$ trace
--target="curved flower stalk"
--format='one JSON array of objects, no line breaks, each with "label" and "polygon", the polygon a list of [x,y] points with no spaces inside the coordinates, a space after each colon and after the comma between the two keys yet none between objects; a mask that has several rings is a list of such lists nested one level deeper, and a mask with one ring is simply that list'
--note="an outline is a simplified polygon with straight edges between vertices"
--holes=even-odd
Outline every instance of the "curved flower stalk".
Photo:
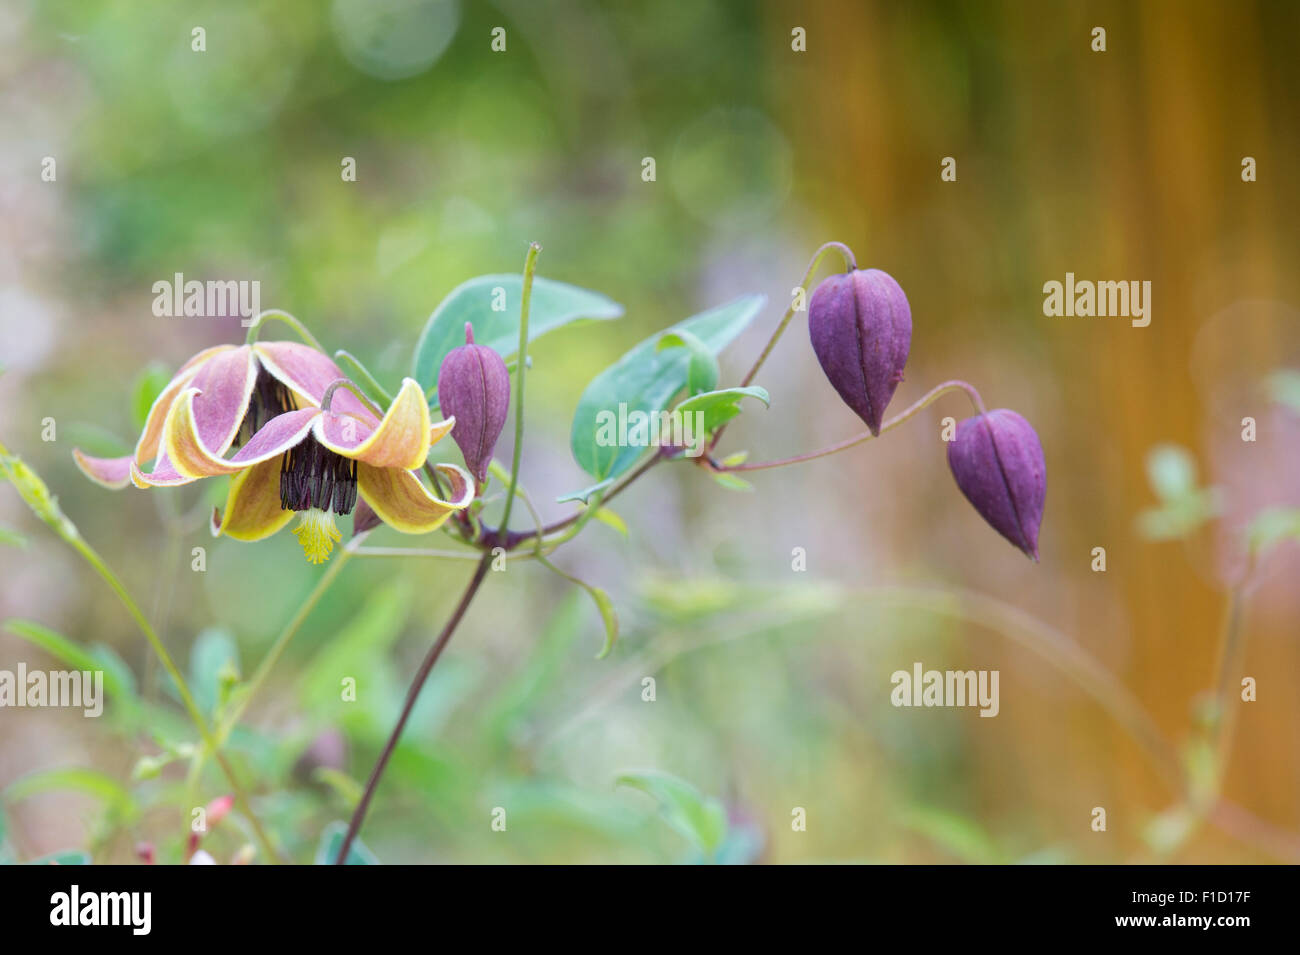
[{"label": "curved flower stalk", "polygon": [[209,453],[200,440],[196,416],[197,388],[186,389],[176,403],[168,453],[178,470],[201,477],[233,475],[225,511],[214,510],[211,532],[245,541],[263,540],[285,527],[297,513],[301,520],[295,531],[308,559],[316,564],[327,560],[341,536],[334,518],[352,513],[361,498],[380,520],[402,533],[421,534],[435,530],[453,513],[470,505],[475,492],[473,477],[457,465],[439,464],[434,467],[450,484],[449,501],[429,492],[414,471],[424,466],[431,446],[455,428],[455,418],[432,424],[421,387],[408,377],[382,419],[336,383],[324,389],[322,406],[289,411],[272,419],[229,460]]},{"label": "curved flower stalk", "polygon": [[[117,458],[94,458],[74,448],[73,454],[78,466],[92,481],[116,490],[133,483],[140,488],[185,485],[204,475],[179,468],[168,452],[170,443],[180,442],[200,445],[208,456],[220,457],[251,436],[278,414],[305,407],[318,407],[329,383],[344,377],[336,364],[323,352],[298,342],[276,341],[239,345],[221,345],[203,350],[188,360],[154,401],[133,454]],[[175,435],[173,411],[187,389],[197,392],[187,434]],[[341,396],[339,411],[356,412],[366,410],[351,394]]]}]

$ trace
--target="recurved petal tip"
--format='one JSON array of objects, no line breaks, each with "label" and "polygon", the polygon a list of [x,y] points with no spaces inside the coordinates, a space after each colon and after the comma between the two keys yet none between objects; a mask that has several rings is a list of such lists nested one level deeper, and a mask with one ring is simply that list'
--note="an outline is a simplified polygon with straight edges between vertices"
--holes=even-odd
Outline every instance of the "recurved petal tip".
[{"label": "recurved petal tip", "polygon": [[134,459],[132,455],[116,458],[97,458],[86,455],[79,448],[74,448],[72,452],[75,461],[81,471],[92,481],[110,489],[121,489],[131,483],[131,469]]}]

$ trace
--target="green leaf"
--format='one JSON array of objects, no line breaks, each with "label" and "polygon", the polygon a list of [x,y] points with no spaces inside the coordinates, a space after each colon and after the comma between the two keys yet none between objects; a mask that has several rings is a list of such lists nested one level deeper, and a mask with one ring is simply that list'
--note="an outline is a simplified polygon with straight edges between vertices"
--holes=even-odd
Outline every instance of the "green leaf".
[{"label": "green leaf", "polygon": [[328,787],[340,796],[349,809],[355,809],[363,795],[364,791],[363,786],[349,775],[332,767],[324,766],[319,766],[312,773],[312,779]]},{"label": "green leaf", "polygon": [[26,620],[12,619],[4,622],[4,629],[27,642],[39,647],[63,663],[76,670],[103,670],[104,690],[111,697],[125,703],[136,703],[135,679],[129,668],[113,650],[101,644],[86,650],[58,632]]},{"label": "green leaf", "polygon": [[1150,483],[1160,502],[1160,506],[1140,513],[1137,526],[1144,537],[1155,540],[1173,540],[1186,538],[1219,513],[1220,507],[1218,491],[1214,488],[1202,488],[1198,486],[1195,460],[1187,450],[1176,445],[1167,444],[1154,447],[1147,456],[1147,469]]},{"label": "green leaf", "polygon": [[[597,439],[611,414],[617,419],[634,411],[656,413],[668,409],[674,396],[688,385],[691,351],[682,347],[658,350],[659,334],[641,342],[590,383],[579,400],[571,432],[571,445],[576,462],[588,473],[599,480],[616,477],[631,468],[647,449],[643,447],[602,443]],[[748,296],[699,314],[670,327],[664,334],[687,332],[698,338],[715,356],[733,341],[753,319],[765,302],[764,296]]]},{"label": "green leaf", "polygon": [[0,544],[18,547],[24,547],[26,544],[26,538],[22,535],[16,532],[0,526]]},{"label": "green leaf", "polygon": [[589,502],[590,498],[595,494],[608,488],[614,483],[614,478],[608,478],[586,488],[560,496],[556,498],[557,503],[563,503],[573,501],[580,501],[585,504]]},{"label": "green leaf", "polygon": [[623,518],[616,513],[602,506],[597,511],[594,515],[594,518],[612,529],[625,538],[629,537],[629,531],[626,523]]},{"label": "green leaf", "polygon": [[715,388],[720,376],[720,368],[717,358],[705,343],[693,333],[685,330],[665,332],[660,338],[656,346],[656,352],[671,347],[686,347],[690,354],[688,367],[687,384],[688,392],[693,395],[711,391]]},{"label": "green leaf", "polygon": [[1182,447],[1167,444],[1157,446],[1150,451],[1147,457],[1147,467],[1150,483],[1157,496],[1164,502],[1175,501],[1196,490],[1196,464],[1190,453]]},{"label": "green leaf", "polygon": [[237,645],[229,632],[223,628],[213,627],[202,630],[196,639],[190,654],[190,685],[195,701],[202,712],[210,716],[227,696],[233,682],[237,682],[239,669],[239,654]]},{"label": "green leaf", "polygon": [[[476,277],[455,288],[438,306],[429,318],[415,349],[412,376],[429,392],[433,392],[443,358],[454,348],[465,344],[464,327],[467,322],[472,324],[476,344],[491,347],[504,358],[511,358],[518,349],[522,278],[521,274],[494,274]],[[607,320],[622,317],[622,306],[603,295],[574,286],[537,277],[533,279],[529,321],[529,341],[570,323],[583,319]],[[504,291],[505,308],[499,311],[493,311],[494,301],[500,301],[499,289]]]},{"label": "green leaf", "polygon": [[605,642],[596,656],[597,660],[604,659],[611,650],[619,635],[619,621],[612,601],[604,590],[565,572],[543,557],[539,551],[536,555],[536,559],[550,570],[586,591],[595,603],[602,619],[605,631]]},{"label": "green leaf", "polygon": [[597,660],[603,659],[608,655],[617,639],[619,632],[619,623],[616,611],[612,601],[605,590],[579,581],[575,581],[587,591],[596,604],[602,619],[605,631],[605,641],[601,649],[596,656]]},{"label": "green leaf", "polygon": [[172,374],[163,363],[155,361],[149,363],[136,377],[131,387],[132,401],[132,417],[137,428],[143,428],[145,424],[150,410],[154,402],[171,380]]},{"label": "green leaf", "polygon": [[710,435],[720,426],[740,414],[742,398],[753,397],[763,402],[765,406],[770,406],[770,396],[764,388],[757,386],[731,388],[697,394],[683,401],[675,410],[681,414],[702,413],[702,427],[695,428],[693,432],[699,440]]},{"label": "green leaf", "polygon": [[[315,858],[314,865],[332,865],[341,847],[348,828],[347,823],[336,821],[327,825],[322,833]],[[345,861],[346,865],[377,865],[381,864],[373,852],[366,847],[359,838],[354,838]]]},{"label": "green leaf", "polygon": [[712,475],[716,483],[725,489],[732,491],[743,492],[748,492],[753,490],[753,485],[749,482],[733,474],[724,472],[714,472]]},{"label": "green leaf", "polygon": [[973,864],[999,864],[1004,861],[994,841],[979,824],[965,817],[941,809],[919,806],[908,808],[901,819],[903,826],[924,836],[944,850],[965,862]]},{"label": "green leaf", "polygon": [[625,773],[618,777],[617,784],[632,787],[649,795],[657,801],[661,815],[670,826],[697,846],[710,859],[727,837],[728,823],[725,809],[717,799],[704,796],[694,786],[679,778],[662,772],[646,771]]},{"label": "green leaf", "polygon": [[1250,549],[1256,556],[1261,558],[1276,545],[1288,539],[1300,541],[1300,509],[1279,507],[1263,510],[1253,518],[1248,529],[1248,538]]},{"label": "green leaf", "polygon": [[74,790],[93,796],[104,802],[107,806],[125,816],[130,816],[134,804],[129,792],[110,776],[97,771],[80,768],[61,768],[33,772],[21,777],[8,785],[4,791],[5,800],[12,802],[45,792],[65,790]]}]

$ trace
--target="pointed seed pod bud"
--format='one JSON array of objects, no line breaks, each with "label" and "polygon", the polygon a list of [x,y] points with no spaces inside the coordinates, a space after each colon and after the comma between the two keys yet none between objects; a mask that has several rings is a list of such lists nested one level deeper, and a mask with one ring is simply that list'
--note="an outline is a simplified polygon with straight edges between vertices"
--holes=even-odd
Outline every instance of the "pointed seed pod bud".
[{"label": "pointed seed pod bud", "polygon": [[1020,415],[1005,408],[963,420],[958,426],[955,439],[947,446],[948,463],[959,488],[981,516],[999,533],[1034,560],[1038,560],[1038,536],[1045,503],[1046,477],[1043,449],[1034,428]]},{"label": "pointed seed pod bud", "polygon": [[827,378],[847,405],[860,416],[874,435],[878,436],[885,410],[903,376],[903,370],[909,354],[912,325],[910,306],[900,286],[890,275],[874,268],[830,276],[818,285],[809,304],[809,328],[812,345]]},{"label": "pointed seed pod bud", "polygon": [[466,322],[466,345],[453,349],[443,360],[438,377],[438,394],[441,413],[446,417],[454,416],[457,420],[451,435],[462,452],[468,467],[480,484],[484,483],[496,443],[504,426],[510,402],[509,374],[500,355],[490,347],[474,344],[472,326]]}]

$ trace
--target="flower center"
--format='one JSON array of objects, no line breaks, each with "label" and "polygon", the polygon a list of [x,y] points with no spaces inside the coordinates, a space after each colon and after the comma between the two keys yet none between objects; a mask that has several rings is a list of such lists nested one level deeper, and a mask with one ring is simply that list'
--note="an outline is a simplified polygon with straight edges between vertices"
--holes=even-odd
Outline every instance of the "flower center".
[{"label": "flower center", "polygon": [[314,564],[322,563],[328,560],[335,544],[342,538],[332,512],[316,508],[301,511],[299,526],[292,531],[298,539],[308,560]]},{"label": "flower center", "polygon": [[341,515],[349,514],[355,506],[357,495],[357,482],[356,461],[345,458],[322,445],[309,433],[305,439],[286,453],[282,460],[280,488],[281,505],[283,509],[303,512],[315,510]]},{"label": "flower center", "polygon": [[241,447],[271,419],[296,407],[291,391],[281,382],[259,365],[249,405],[234,442],[234,447]]}]

